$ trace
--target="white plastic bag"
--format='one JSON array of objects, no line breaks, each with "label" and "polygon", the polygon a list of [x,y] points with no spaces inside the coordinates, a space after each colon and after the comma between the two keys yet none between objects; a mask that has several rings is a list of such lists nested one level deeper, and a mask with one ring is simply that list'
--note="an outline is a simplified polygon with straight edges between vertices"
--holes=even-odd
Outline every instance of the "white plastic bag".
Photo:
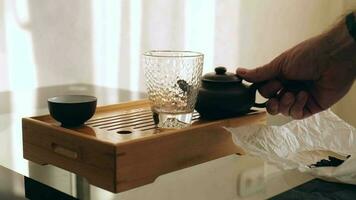
[{"label": "white plastic bag", "polygon": [[[284,169],[297,169],[303,172],[307,172],[318,177],[328,180],[352,184],[356,184],[356,132],[354,127],[346,123],[332,112],[328,110],[312,116],[303,120],[295,120],[282,126],[253,125],[234,128],[225,128],[232,133],[234,143],[242,148],[249,154],[254,155],[275,164]],[[322,167],[310,168],[309,166],[323,159],[327,159],[330,155],[347,161],[336,167]],[[352,156],[346,160],[347,154]]]}]

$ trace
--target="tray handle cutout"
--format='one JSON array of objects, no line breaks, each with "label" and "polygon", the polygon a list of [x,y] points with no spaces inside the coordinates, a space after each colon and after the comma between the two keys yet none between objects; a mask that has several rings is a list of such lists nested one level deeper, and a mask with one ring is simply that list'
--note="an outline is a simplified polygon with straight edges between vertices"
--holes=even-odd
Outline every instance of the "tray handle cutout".
[{"label": "tray handle cutout", "polygon": [[71,149],[69,149],[61,145],[54,143],[52,143],[51,146],[53,151],[58,154],[72,159],[77,159],[78,157],[78,152],[75,151]]}]

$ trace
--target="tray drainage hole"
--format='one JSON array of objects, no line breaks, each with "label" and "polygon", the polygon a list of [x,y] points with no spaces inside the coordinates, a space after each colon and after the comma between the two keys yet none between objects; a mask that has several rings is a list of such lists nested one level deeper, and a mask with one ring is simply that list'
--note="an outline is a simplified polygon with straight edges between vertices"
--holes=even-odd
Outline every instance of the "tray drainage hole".
[{"label": "tray drainage hole", "polygon": [[131,134],[132,132],[133,131],[125,130],[121,130],[116,132],[119,134]]}]

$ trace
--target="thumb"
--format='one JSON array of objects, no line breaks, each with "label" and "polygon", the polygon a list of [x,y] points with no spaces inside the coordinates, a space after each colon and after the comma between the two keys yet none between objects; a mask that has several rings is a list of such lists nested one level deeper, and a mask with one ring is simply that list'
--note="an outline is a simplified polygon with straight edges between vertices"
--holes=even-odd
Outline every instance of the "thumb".
[{"label": "thumb", "polygon": [[260,82],[273,79],[277,77],[280,74],[281,70],[280,71],[281,67],[282,59],[284,58],[278,57],[268,64],[267,64],[263,66],[252,69],[241,68],[237,68],[236,73],[238,75],[246,80],[246,81],[251,82]]}]

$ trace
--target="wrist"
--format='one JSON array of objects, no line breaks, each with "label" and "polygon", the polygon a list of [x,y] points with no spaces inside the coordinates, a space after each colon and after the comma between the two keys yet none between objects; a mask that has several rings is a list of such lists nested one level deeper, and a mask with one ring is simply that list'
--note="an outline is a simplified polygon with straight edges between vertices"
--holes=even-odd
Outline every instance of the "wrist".
[{"label": "wrist", "polygon": [[346,24],[346,17],[342,17],[344,18],[338,22],[333,28],[322,35],[326,41],[328,46],[328,49],[329,53],[334,52],[336,52],[343,48],[350,46],[356,46],[354,39],[350,34],[349,30]]},{"label": "wrist", "polygon": [[350,33],[350,30],[346,22],[348,17],[344,17],[339,23],[330,30],[328,32],[324,33],[322,37],[323,37],[326,42],[326,52],[332,61],[339,64],[338,65],[339,68],[346,67],[349,72],[355,77],[356,75],[356,42]]},{"label": "wrist", "polygon": [[345,22],[350,35],[354,40],[356,43],[356,27],[355,14],[352,12],[348,14],[345,18]]}]

